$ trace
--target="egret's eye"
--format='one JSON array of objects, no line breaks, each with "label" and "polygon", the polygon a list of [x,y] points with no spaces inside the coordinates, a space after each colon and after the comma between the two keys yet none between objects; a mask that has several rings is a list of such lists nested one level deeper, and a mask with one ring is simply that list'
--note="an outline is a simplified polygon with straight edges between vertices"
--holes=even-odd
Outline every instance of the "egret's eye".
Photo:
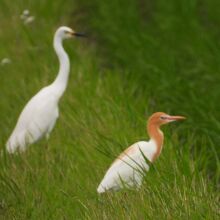
[{"label": "egret's eye", "polygon": [[161,116],[160,119],[163,120],[168,119],[164,116]]}]

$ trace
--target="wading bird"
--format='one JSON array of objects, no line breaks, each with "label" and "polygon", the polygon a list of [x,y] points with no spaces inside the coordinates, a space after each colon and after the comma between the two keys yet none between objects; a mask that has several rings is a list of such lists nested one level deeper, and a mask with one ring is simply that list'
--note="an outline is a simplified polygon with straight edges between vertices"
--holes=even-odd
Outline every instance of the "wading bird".
[{"label": "wading bird", "polygon": [[10,153],[14,153],[16,150],[23,151],[27,148],[27,146],[37,141],[44,136],[48,139],[51,132],[59,115],[58,103],[64,92],[67,86],[70,68],[69,58],[63,47],[62,43],[64,39],[67,39],[75,36],[78,37],[84,36],[83,34],[77,33],[70,28],[64,26],[57,29],[54,36],[53,46],[56,53],[58,57],[59,63],[59,71],[57,76],[54,82],[48,86],[43,88],[33,97],[29,101],[24,108],[19,117],[16,125],[13,131],[6,144],[7,151]]},{"label": "wading bird", "polygon": [[160,129],[160,126],[174,121],[186,119],[182,116],[171,116],[165,113],[161,112],[154,113],[149,119],[147,126],[147,131],[151,139],[148,142],[144,141],[137,142],[129,147],[123,152],[122,152],[109,168],[100,184],[97,189],[97,193],[103,193],[107,191],[115,191],[119,190],[123,188],[133,188],[131,187],[139,188],[141,185],[144,172],[149,170],[149,165],[147,164],[147,160],[149,160],[151,164],[160,154],[162,149],[164,137],[163,133]]}]

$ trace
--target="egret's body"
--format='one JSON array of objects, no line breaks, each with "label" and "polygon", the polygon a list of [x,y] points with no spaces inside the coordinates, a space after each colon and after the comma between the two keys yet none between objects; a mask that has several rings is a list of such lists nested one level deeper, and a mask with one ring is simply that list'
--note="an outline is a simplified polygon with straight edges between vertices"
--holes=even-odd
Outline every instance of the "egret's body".
[{"label": "egret's body", "polygon": [[21,113],[19,117],[16,125],[6,145],[8,152],[13,153],[17,150],[21,151],[25,150],[27,146],[37,141],[44,136],[48,137],[54,126],[59,115],[59,110],[58,105],[59,101],[65,90],[67,85],[70,67],[69,59],[67,54],[63,48],[62,43],[63,39],[69,38],[74,35],[78,35],[73,30],[67,27],[59,27],[54,36],[54,48],[59,60],[60,66],[59,72],[54,82],[50,85],[41,89],[26,105]]},{"label": "egret's body", "polygon": [[97,189],[98,193],[102,193],[110,190],[115,191],[119,190],[124,187],[129,188],[135,187],[136,188],[140,188],[144,174],[144,172],[149,170],[149,165],[147,159],[152,163],[160,154],[162,149],[164,137],[162,132],[160,129],[160,125],[168,123],[177,120],[185,119],[181,116],[170,116],[161,112],[157,113],[153,114],[150,118],[148,122],[148,132],[150,137],[150,141],[141,141],[136,143],[132,145],[128,148],[115,160],[106,173],[103,179]]}]

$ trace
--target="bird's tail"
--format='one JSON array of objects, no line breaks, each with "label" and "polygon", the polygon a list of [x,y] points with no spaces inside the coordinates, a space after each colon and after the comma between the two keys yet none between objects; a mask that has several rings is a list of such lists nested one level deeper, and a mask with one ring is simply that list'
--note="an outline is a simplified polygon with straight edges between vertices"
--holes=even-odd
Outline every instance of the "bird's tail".
[{"label": "bird's tail", "polygon": [[16,151],[17,147],[12,138],[10,137],[7,142],[6,145],[6,149],[8,153],[12,154]]},{"label": "bird's tail", "polygon": [[105,192],[105,188],[100,184],[97,189],[97,192],[100,194]]},{"label": "bird's tail", "polygon": [[14,132],[13,132],[11,136],[9,138],[6,144],[6,149],[8,152],[8,153],[12,154],[16,152],[18,149],[21,152],[25,150],[26,143],[25,132],[22,132],[17,135],[16,136]]}]

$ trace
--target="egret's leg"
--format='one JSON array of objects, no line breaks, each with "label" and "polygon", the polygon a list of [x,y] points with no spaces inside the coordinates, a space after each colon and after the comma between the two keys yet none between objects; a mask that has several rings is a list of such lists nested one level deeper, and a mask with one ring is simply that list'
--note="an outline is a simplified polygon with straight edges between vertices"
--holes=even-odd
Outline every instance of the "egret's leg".
[{"label": "egret's leg", "polygon": [[54,127],[57,119],[58,117],[58,111],[57,109],[56,116],[49,126],[48,130],[46,134],[46,139],[48,140],[50,136],[50,134]]},{"label": "egret's leg", "polygon": [[50,136],[50,134],[55,124],[56,120],[52,123],[51,124],[45,136],[47,141],[48,141],[48,140]]},{"label": "egret's leg", "polygon": [[50,136],[50,132],[47,132],[45,137],[46,137],[47,142]]}]

